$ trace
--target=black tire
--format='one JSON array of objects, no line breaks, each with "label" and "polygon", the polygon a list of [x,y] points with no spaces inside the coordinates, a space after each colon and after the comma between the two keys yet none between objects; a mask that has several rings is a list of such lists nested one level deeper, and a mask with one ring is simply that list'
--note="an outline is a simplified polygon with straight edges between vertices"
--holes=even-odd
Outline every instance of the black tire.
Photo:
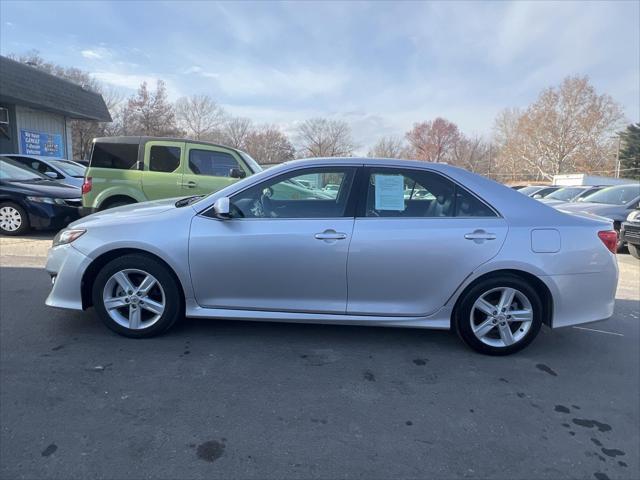
[{"label": "black tire", "polygon": [[614,230],[616,231],[617,235],[616,253],[622,253],[624,252],[625,242],[622,238],[621,233],[621,226],[617,223],[618,222],[614,223]]},{"label": "black tire", "polygon": [[[454,314],[454,327],[462,340],[470,347],[478,352],[489,355],[508,355],[523,349],[532,342],[539,332],[543,322],[543,304],[540,296],[530,284],[518,276],[505,274],[484,279],[473,285],[464,292],[458,301]],[[533,313],[530,328],[517,342],[507,346],[495,346],[489,345],[480,340],[473,332],[471,316],[474,303],[486,293],[492,290],[505,287],[512,288],[524,295],[529,302]],[[518,327],[514,332],[513,327],[519,325],[515,323],[507,323],[516,336],[518,332]],[[493,336],[498,334],[498,325],[490,334]],[[478,320],[473,321],[481,322],[482,318]]]},{"label": "black tire", "polygon": [[[98,315],[108,328],[122,335],[133,338],[143,338],[155,336],[164,333],[184,314],[184,307],[179,282],[164,264],[152,257],[141,254],[129,254],[115,259],[106,264],[98,273],[93,284],[92,293],[93,304]],[[112,318],[105,307],[103,299],[103,292],[110,278],[119,271],[133,269],[142,271],[152,275],[156,279],[164,294],[164,310],[159,319],[149,326],[135,330],[122,325]],[[130,306],[123,307],[125,314],[129,311]]]},{"label": "black tire", "polygon": [[4,235],[13,236],[21,235],[25,233],[30,230],[30,227],[28,215],[24,209],[19,205],[15,203],[11,202],[2,202],[0,205],[0,213],[3,209],[7,209],[15,215],[19,215],[20,224],[18,228],[14,230],[10,230],[6,228],[0,223],[0,233]]},{"label": "black tire", "polygon": [[629,253],[635,258],[640,260],[640,247],[636,245],[628,243],[627,245],[628,247]]}]

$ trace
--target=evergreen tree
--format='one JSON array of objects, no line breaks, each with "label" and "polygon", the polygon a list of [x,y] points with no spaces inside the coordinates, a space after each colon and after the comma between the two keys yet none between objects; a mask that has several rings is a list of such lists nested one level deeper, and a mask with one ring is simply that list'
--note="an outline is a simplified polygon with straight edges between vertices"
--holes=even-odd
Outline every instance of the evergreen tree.
[{"label": "evergreen tree", "polygon": [[619,133],[621,140],[621,145],[619,154],[621,171],[619,176],[626,178],[636,179],[640,180],[640,123],[628,125],[625,131]]}]

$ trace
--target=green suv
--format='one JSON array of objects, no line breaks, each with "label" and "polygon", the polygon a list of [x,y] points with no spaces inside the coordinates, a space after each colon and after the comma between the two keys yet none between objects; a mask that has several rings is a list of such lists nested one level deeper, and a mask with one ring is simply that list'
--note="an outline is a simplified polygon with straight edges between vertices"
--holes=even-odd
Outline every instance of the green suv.
[{"label": "green suv", "polygon": [[128,204],[166,198],[213,193],[242,178],[261,171],[261,167],[247,154],[236,149],[200,141],[151,137],[106,137],[94,139],[91,157],[82,188],[83,214]]}]

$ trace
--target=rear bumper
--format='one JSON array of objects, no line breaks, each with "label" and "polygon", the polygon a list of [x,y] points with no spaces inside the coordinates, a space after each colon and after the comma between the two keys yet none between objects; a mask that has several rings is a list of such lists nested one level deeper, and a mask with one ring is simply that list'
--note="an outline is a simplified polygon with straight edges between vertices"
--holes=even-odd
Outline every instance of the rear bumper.
[{"label": "rear bumper", "polygon": [[601,272],[565,275],[542,276],[538,277],[547,285],[553,296],[553,307],[552,328],[562,327],[592,322],[607,319],[613,316],[618,277],[618,270],[616,261],[612,260],[611,268]]},{"label": "rear bumper", "polygon": [[620,237],[624,242],[629,243],[633,245],[640,245],[640,224],[636,223],[624,222],[621,225]]},{"label": "rear bumper", "polygon": [[92,214],[98,211],[96,208],[92,207],[84,207],[84,206],[80,208],[79,216],[84,217]]},{"label": "rear bumper", "polygon": [[85,271],[91,262],[91,259],[83,254],[72,246],[67,244],[51,248],[48,253],[47,262],[45,267],[52,279],[52,289],[45,302],[49,306],[68,309],[83,310],[82,295],[82,278]]}]

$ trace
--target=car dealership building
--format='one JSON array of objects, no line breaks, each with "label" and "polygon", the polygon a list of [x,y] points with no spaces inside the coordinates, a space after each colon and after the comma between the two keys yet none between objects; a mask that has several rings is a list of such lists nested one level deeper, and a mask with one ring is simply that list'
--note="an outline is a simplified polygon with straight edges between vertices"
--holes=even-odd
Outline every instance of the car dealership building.
[{"label": "car dealership building", "polygon": [[75,119],[93,121],[112,121],[109,112],[102,96],[70,81],[57,77],[25,64],[0,56],[0,153],[17,153],[66,158],[73,158],[71,131],[71,121]]}]

